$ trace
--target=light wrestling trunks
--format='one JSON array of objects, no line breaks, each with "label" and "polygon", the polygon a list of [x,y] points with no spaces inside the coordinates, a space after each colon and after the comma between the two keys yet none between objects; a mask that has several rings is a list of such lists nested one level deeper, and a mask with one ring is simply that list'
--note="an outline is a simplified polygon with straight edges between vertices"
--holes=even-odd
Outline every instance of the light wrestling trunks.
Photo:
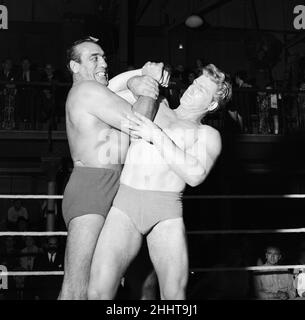
[{"label": "light wrestling trunks", "polygon": [[119,189],[113,202],[113,206],[127,215],[132,221],[138,231],[142,234],[146,234],[158,223],[165,220],[178,218],[182,217],[183,212],[182,205],[182,193],[177,192],[157,191],[136,189],[121,183]]},{"label": "light wrestling trunks", "polygon": [[68,228],[69,223],[73,218],[89,214],[97,214],[106,217],[112,205],[113,200],[119,187],[119,182],[121,170],[115,170],[103,168],[79,167],[74,167],[68,183],[65,189],[62,205],[63,217],[67,227]]}]

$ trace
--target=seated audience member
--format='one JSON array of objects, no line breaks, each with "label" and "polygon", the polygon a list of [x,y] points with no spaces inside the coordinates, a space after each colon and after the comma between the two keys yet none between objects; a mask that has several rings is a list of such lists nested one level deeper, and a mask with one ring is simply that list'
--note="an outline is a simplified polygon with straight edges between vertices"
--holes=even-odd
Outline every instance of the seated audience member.
[{"label": "seated audience member", "polygon": [[[45,248],[44,252],[36,257],[34,263],[33,271],[62,271],[64,263],[63,260],[63,256],[61,252],[59,252],[59,246],[57,237],[49,237]],[[51,275],[53,276],[40,276],[39,279],[35,279],[35,286],[36,290],[35,298],[42,300],[56,300],[59,294],[61,286],[62,280],[62,276]]]},{"label": "seated audience member", "polygon": [[[254,285],[256,297],[259,299],[265,300],[280,299],[280,300],[293,299],[296,297],[296,291],[294,286],[293,275],[288,272],[288,270],[272,270],[270,271],[261,271],[255,274],[254,279]],[[279,248],[275,246],[267,246],[265,253],[265,257],[266,261],[262,266],[274,266],[278,265],[281,259],[281,252]]]},{"label": "seated audience member", "polygon": [[42,253],[42,249],[38,247],[35,243],[35,239],[31,236],[27,236],[26,238],[25,236],[25,247],[21,250],[20,259],[20,264],[23,269],[28,271],[32,271],[33,270],[35,257],[39,254]]},{"label": "seated audience member", "polygon": [[[30,236],[28,236],[24,238],[25,246],[21,251],[20,254],[20,266],[23,271],[33,271],[34,267],[34,263],[35,259],[38,255],[42,253],[42,249],[38,247],[35,243],[35,239]],[[31,300],[34,299],[35,285],[34,276],[29,276],[25,277],[23,286],[24,290],[23,298],[27,300]]]},{"label": "seated audience member", "polygon": [[28,213],[26,208],[22,206],[21,200],[17,199],[13,201],[13,206],[8,209],[7,218],[8,225],[7,226],[9,230],[17,230],[17,226],[18,218],[22,217],[26,220],[28,220]]},{"label": "seated audience member", "polygon": [[3,62],[2,67],[3,67],[1,71],[0,69],[0,81],[14,81],[15,75],[13,68],[13,64],[11,59],[10,58],[6,58]]},{"label": "seated audience member", "polygon": [[240,113],[239,114],[239,109],[241,109],[240,102],[238,99],[235,99],[235,96],[232,96],[232,100],[231,100],[226,104],[224,114],[224,132],[227,133],[238,134],[243,132],[243,119]]},{"label": "seated audience member", "polygon": [[298,257],[295,264],[298,265],[304,265],[304,268],[295,268],[293,271],[295,278],[295,286],[299,297],[305,298],[305,248],[304,243],[302,243],[298,255]]}]

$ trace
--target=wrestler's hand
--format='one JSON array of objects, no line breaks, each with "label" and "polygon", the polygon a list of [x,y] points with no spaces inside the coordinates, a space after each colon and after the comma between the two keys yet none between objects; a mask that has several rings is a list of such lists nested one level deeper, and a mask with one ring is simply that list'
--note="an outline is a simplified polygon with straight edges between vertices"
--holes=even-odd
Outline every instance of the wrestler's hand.
[{"label": "wrestler's hand", "polygon": [[150,76],[154,79],[160,84],[161,84],[163,76],[164,66],[165,65],[161,62],[162,63],[147,62],[142,68],[142,75],[146,75]]},{"label": "wrestler's hand", "polygon": [[136,76],[131,78],[130,78],[127,83],[127,87],[136,97],[140,96],[144,96],[154,98],[152,99],[157,99],[159,95],[159,89],[158,82],[151,77],[149,76]]},{"label": "wrestler's hand", "polygon": [[143,139],[150,143],[152,143],[155,137],[158,135],[162,134],[162,130],[154,123],[149,119],[142,115],[134,111],[133,116],[127,116],[127,117],[129,121],[126,125],[130,131],[131,135],[134,137],[142,138]]}]

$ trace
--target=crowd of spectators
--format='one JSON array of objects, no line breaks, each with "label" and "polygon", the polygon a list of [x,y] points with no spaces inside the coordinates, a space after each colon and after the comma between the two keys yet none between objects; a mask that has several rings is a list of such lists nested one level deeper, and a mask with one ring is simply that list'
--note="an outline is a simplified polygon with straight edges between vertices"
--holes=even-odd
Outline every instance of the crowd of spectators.
[{"label": "crowd of spectators", "polygon": [[[59,245],[59,241],[57,237],[49,237],[45,239],[30,236],[20,237],[7,236],[1,239],[0,246],[0,265],[6,267],[8,271],[63,271],[64,262],[63,253],[63,248]],[[0,290],[0,300],[56,300],[58,296],[61,287],[62,277],[57,275],[42,276],[22,276],[9,276],[7,290]]]},{"label": "crowd of spectators", "polygon": [[[188,299],[217,300],[228,299],[232,300],[247,299],[272,300],[305,299],[305,267],[299,267],[305,264],[305,242],[300,242],[299,246],[294,246],[294,252],[289,252],[289,245],[283,250],[280,245],[274,243],[269,240],[265,242],[264,249],[257,250],[263,245],[250,244],[245,238],[240,246],[233,240],[220,247],[210,247],[207,255],[203,255],[200,263],[204,264],[211,250],[218,253],[212,260],[210,267],[212,271],[200,273],[190,272],[187,294]],[[63,271],[64,263],[64,242],[60,243],[57,237],[36,237],[28,236],[8,236],[0,238],[0,265],[5,267],[10,271]],[[8,276],[8,290],[0,290],[0,299],[19,300],[56,299],[59,293],[62,276]],[[6,219],[6,231],[23,231],[40,230],[31,226],[31,211],[17,198],[7,210]],[[159,295],[157,279],[155,272],[150,270],[147,278],[143,280],[142,287],[139,298],[144,299],[158,299]],[[292,265],[288,268],[283,268],[268,270],[247,271],[246,267],[255,265],[260,266],[274,267],[284,265]],[[129,287],[133,276],[128,273],[126,282],[120,290],[120,294],[126,298],[131,291]],[[41,214],[43,215],[45,206],[42,202]],[[224,270],[227,268],[235,268],[235,270]]]},{"label": "crowd of spectators", "polygon": [[[46,63],[42,68],[34,67],[29,57],[25,57],[21,61],[19,65],[15,65],[9,57],[2,62],[0,69],[0,129],[18,129],[22,130],[27,129],[42,129],[47,130],[51,124],[53,129],[57,129],[64,116],[64,104],[70,78],[66,71],[57,70],[51,63]],[[66,85],[57,86],[56,83],[66,83]]]},{"label": "crowd of spectators", "polygon": [[[257,267],[274,267],[273,269],[252,271],[247,271],[247,267],[253,264],[246,258],[241,248],[237,246],[233,246],[227,249],[223,252],[221,261],[211,267],[212,271],[207,271],[200,273],[189,272],[189,282],[187,292],[187,299],[206,300],[293,300],[305,300],[305,268],[296,267],[294,268],[280,268],[281,265],[288,265],[287,261],[284,257],[282,252],[277,245],[271,244],[266,246],[262,254],[263,258],[257,258]],[[142,300],[152,299],[153,300],[159,299],[159,289],[157,276],[154,270],[150,270],[142,285],[140,296]],[[296,266],[305,264],[305,248],[303,243],[300,247],[297,253],[297,259],[290,262]]]},{"label": "crowd of spectators", "polygon": [[[238,70],[230,75],[233,85],[233,98],[223,111],[207,118],[210,124],[226,132],[241,133],[277,134],[305,127],[305,89],[305,79],[300,79],[298,88],[290,88],[286,81],[273,81],[270,73],[265,71],[259,72],[256,78],[250,78],[246,71]],[[32,129],[47,130],[51,128],[57,130],[65,130],[64,121],[64,103],[71,79],[67,70],[60,70],[48,62],[42,67],[36,67],[32,64],[30,59],[26,57],[16,66],[10,58],[5,59],[0,65],[0,129]],[[168,88],[163,88],[161,92],[168,100],[171,107],[176,108],[179,104],[180,98],[188,86],[201,74],[203,66],[208,63],[202,59],[197,59],[192,66],[187,67],[180,64],[175,66],[169,64],[165,66],[172,76]],[[292,94],[281,94],[281,90],[299,89]],[[127,70],[132,70],[134,66],[128,66]]]},{"label": "crowd of spectators", "polygon": [[[50,237],[44,238],[29,236],[7,236],[0,238],[0,265],[6,267],[8,271],[63,271],[63,249],[57,237]],[[46,300],[50,299],[55,300],[59,294],[62,278],[62,276],[8,276],[8,286],[7,290],[0,290],[0,300],[36,300],[41,299]],[[6,216],[4,217],[1,230],[10,231],[16,231],[20,232],[45,229],[43,225],[38,226],[30,222],[34,220],[29,211],[22,203],[20,199],[16,199],[8,210]],[[44,214],[44,207],[42,203],[41,214]],[[43,219],[38,223],[43,224]]]}]

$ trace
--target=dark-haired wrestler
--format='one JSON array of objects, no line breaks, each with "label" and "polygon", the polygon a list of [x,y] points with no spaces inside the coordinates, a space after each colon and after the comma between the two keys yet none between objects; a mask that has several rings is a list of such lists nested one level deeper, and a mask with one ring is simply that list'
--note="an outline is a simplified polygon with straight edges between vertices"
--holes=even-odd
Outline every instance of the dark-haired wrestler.
[{"label": "dark-haired wrestler", "polygon": [[95,39],[90,37],[86,39],[77,41],[68,51],[68,65],[73,77],[73,85],[69,92],[66,103],[66,127],[71,156],[74,164],[74,168],[64,193],[63,206],[63,214],[68,231],[65,255],[65,274],[59,299],[87,299],[87,292],[90,269],[93,254],[97,240],[114,197],[118,189],[121,169],[129,144],[128,130],[122,126],[128,115],[132,115],[133,109],[152,119],[156,112],[156,105],[155,101],[158,95],[158,84],[164,82],[163,64],[147,63],[142,70],[143,76],[134,81],[131,90],[138,98],[132,105],[113,92],[117,89],[111,87],[111,80],[108,88],[107,65],[104,52]]}]

